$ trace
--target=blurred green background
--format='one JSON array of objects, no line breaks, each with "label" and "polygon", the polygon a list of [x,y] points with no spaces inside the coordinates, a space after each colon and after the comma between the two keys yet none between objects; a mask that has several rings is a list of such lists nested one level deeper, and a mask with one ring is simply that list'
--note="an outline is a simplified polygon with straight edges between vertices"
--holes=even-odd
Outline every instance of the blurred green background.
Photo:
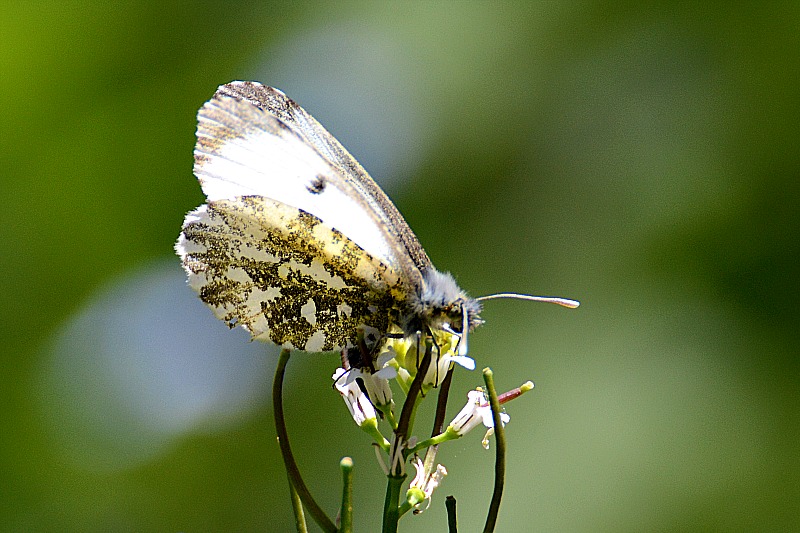
[{"label": "blurred green background", "polygon": [[[4,2],[0,11],[0,178],[7,200],[0,211],[0,336],[4,361],[0,389],[0,529],[7,531],[291,531],[293,526],[268,398],[276,352],[217,322],[185,286],[172,247],[186,212],[204,201],[191,171],[196,111],[222,82],[251,78],[280,88],[306,108],[346,145],[392,196],[440,270],[451,270],[471,295],[513,291],[576,297],[584,304],[576,311],[512,301],[487,302],[484,326],[470,338],[478,367],[491,366],[502,390],[532,378],[537,389],[508,406],[509,472],[498,531],[800,531],[798,292],[800,200],[800,4],[793,2],[706,3],[701,7],[666,2],[422,3],[289,4],[265,2],[111,3]],[[337,357],[299,354],[291,360],[286,401],[290,435],[312,491],[334,515],[340,491],[337,461],[346,454],[356,458],[356,530],[376,531],[385,487],[370,447],[329,384]],[[444,495],[456,495],[462,532],[481,529],[491,493],[493,453],[482,450],[478,431],[441,449],[439,459],[450,471],[427,513],[403,519],[400,530],[445,531]],[[459,371],[451,400],[452,415],[481,376]]]}]

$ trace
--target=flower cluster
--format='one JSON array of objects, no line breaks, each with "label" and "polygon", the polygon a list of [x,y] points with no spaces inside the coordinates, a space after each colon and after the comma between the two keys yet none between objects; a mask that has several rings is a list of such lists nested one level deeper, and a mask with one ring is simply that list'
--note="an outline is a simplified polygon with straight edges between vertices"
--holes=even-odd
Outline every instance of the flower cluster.
[{"label": "flower cluster", "polygon": [[[333,375],[335,387],[342,396],[356,424],[371,436],[379,448],[391,455],[390,443],[379,430],[379,419],[385,419],[393,431],[397,429],[395,407],[390,381],[394,380],[404,394],[408,394],[411,384],[418,372],[418,367],[427,346],[418,339],[412,338],[386,339],[373,365],[373,370],[366,368],[338,368]],[[426,502],[430,503],[431,494],[447,473],[445,467],[435,463],[435,452],[439,444],[459,438],[482,423],[488,429],[482,441],[484,448],[489,447],[489,437],[494,433],[494,423],[491,408],[485,392],[480,388],[468,392],[468,401],[442,433],[420,442],[412,437],[402,445],[403,457],[411,456],[417,473],[408,490],[407,497],[407,506],[421,513],[420,506]],[[475,367],[473,359],[458,354],[459,334],[436,330],[433,340],[435,355],[422,381],[421,398],[434,387],[438,386],[456,364],[472,371]],[[504,403],[533,388],[533,384],[529,381],[520,387],[499,396],[500,403]],[[504,412],[500,414],[502,425],[509,423],[509,416]],[[417,454],[427,449],[426,461],[422,461]],[[385,472],[390,472],[378,454]]]}]

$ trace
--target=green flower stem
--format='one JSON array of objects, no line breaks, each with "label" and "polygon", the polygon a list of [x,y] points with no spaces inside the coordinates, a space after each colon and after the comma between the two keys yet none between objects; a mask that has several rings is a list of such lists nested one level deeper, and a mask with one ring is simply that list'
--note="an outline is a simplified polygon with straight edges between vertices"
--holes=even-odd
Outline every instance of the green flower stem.
[{"label": "green flower stem", "polygon": [[413,379],[405,368],[400,367],[399,365],[394,365],[397,370],[398,374],[396,378],[396,381],[400,387],[403,394],[407,396],[410,388],[411,383]]},{"label": "green flower stem", "polygon": [[337,528],[312,497],[301,476],[290,447],[283,411],[282,394],[282,388],[285,371],[291,352],[285,348],[280,354],[273,383],[272,397],[275,422],[278,442],[290,482],[303,504],[307,508],[309,513],[322,530],[328,533],[337,533]]},{"label": "green flower stem", "polygon": [[297,533],[307,533],[308,531],[306,522],[303,510],[302,503],[296,490],[291,482],[289,478],[289,484],[290,496],[292,504]]},{"label": "green flower stem", "polygon": [[401,517],[417,505],[425,501],[425,496],[424,492],[417,488],[412,488],[407,491],[406,497],[406,501],[399,507],[399,516]]},{"label": "green flower stem", "polygon": [[388,479],[386,496],[384,508],[383,533],[397,533],[399,517],[400,517],[398,504],[403,484],[407,476],[403,475],[388,475]]},{"label": "green flower stem", "polygon": [[486,367],[483,371],[484,381],[486,385],[492,412],[496,445],[495,479],[493,492],[489,510],[484,529],[484,533],[492,533],[495,528],[503,491],[504,484],[505,464],[506,444],[501,416],[500,405],[494,383],[492,370]]},{"label": "green flower stem", "polygon": [[340,515],[340,524],[339,533],[352,533],[353,519],[353,504],[352,500],[353,474],[353,462],[351,458],[345,457],[340,462],[340,467],[342,471],[343,479],[343,486],[342,501]]},{"label": "green flower stem", "polygon": [[[424,400],[424,396],[421,395],[417,395],[416,399],[413,403],[411,409],[411,414],[407,428],[404,434],[406,437],[412,434],[417,410],[421,402]],[[411,453],[406,450],[404,452],[404,456],[407,456]]]},{"label": "green flower stem", "polygon": [[378,427],[377,419],[364,420],[364,423],[360,426],[362,430],[372,437],[375,443],[388,453],[390,446],[390,442],[383,436]]},{"label": "green flower stem", "polygon": [[394,415],[394,403],[392,403],[385,405],[375,407],[384,415],[393,432],[397,427],[397,420]]},{"label": "green flower stem", "polygon": [[409,453],[413,454],[432,446],[437,446],[444,442],[457,439],[461,437],[450,425],[443,433],[436,436],[417,443],[414,447],[410,449]]}]

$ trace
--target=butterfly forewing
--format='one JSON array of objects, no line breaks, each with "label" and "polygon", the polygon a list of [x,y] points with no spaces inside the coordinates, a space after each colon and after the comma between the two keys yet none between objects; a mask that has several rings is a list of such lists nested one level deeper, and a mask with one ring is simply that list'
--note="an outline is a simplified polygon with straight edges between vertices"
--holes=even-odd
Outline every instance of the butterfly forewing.
[{"label": "butterfly forewing", "polygon": [[177,247],[189,276],[189,283],[216,315],[231,326],[242,325],[257,339],[270,341],[282,346],[310,352],[340,350],[354,342],[358,326],[367,325],[385,333],[396,312],[396,302],[402,291],[398,273],[360,248],[356,243],[309,213],[264,197],[246,196],[231,200],[213,201],[189,214]]},{"label": "butterfly forewing", "polygon": [[390,244],[394,258],[399,264],[401,270],[416,283],[419,271],[426,271],[431,265],[431,261],[402,216],[386,195],[351,154],[315,119],[300,106],[279,90],[255,82],[237,81],[221,86],[216,93],[216,97],[229,97],[247,102],[276,118],[283,124],[316,150],[331,165],[337,168],[342,179],[347,182],[349,191],[357,197],[364,207],[375,215],[383,229],[390,237]]},{"label": "butterfly forewing", "polygon": [[270,198],[313,214],[330,226],[346,234],[349,238],[393,268],[403,272],[404,257],[399,256],[390,236],[374,212],[367,207],[350,184],[340,176],[340,171],[295,132],[277,119],[246,101],[226,97],[212,99],[200,110],[198,118],[198,140],[195,151],[195,172],[209,200],[234,199],[239,196],[256,195]]}]

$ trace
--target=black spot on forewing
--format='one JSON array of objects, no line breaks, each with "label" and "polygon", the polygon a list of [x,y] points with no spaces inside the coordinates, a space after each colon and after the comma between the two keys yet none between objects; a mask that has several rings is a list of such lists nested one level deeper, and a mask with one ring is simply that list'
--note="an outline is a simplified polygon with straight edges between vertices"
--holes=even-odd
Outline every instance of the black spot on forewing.
[{"label": "black spot on forewing", "polygon": [[313,194],[318,194],[322,193],[325,189],[327,182],[324,175],[319,174],[307,185],[307,189]]}]

